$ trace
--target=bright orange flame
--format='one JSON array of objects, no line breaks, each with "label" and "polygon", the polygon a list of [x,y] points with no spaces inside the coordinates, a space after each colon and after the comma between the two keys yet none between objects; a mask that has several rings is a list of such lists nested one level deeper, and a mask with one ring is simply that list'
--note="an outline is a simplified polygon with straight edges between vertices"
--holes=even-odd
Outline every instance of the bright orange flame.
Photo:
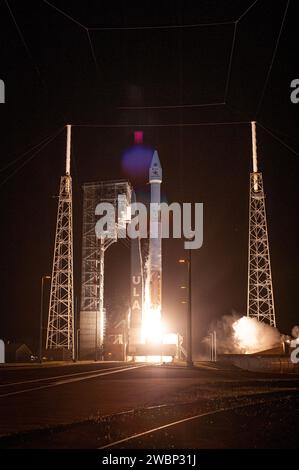
[{"label": "bright orange flame", "polygon": [[162,342],[162,336],[161,313],[161,305],[153,308],[151,304],[150,291],[150,279],[149,266],[147,262],[144,298],[142,317],[142,341],[146,343],[153,343],[157,344]]},{"label": "bright orange flame", "polygon": [[162,338],[161,317],[161,307],[154,308],[156,309],[150,308],[144,308],[143,314],[142,327],[142,337],[144,342],[157,343],[161,343]]}]

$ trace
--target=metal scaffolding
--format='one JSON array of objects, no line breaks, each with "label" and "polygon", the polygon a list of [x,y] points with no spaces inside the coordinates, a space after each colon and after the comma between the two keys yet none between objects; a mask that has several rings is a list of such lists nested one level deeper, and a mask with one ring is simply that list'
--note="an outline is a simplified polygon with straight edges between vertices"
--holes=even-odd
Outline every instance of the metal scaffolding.
[{"label": "metal scaffolding", "polygon": [[271,267],[265,202],[265,197],[263,185],[262,173],[258,171],[256,145],[256,133],[255,122],[252,122],[252,137],[253,159],[253,171],[250,175],[249,219],[249,237],[248,260],[248,284],[247,307],[247,316],[256,318],[260,321],[265,321],[275,327],[276,325]]},{"label": "metal scaffolding", "polygon": [[61,176],[56,229],[52,274],[50,298],[47,334],[46,349],[65,349],[70,350],[74,359],[74,312],[73,289],[73,239],[72,216],[72,181],[70,173],[71,126],[67,125],[67,132],[66,176]]},{"label": "metal scaffolding", "polygon": [[108,202],[112,204],[119,214],[120,209],[118,206],[118,196],[124,195],[127,207],[130,203],[132,190],[130,183],[123,180],[114,180],[116,181],[97,182],[87,183],[83,185],[83,226],[82,249],[82,269],[81,292],[80,331],[80,353],[81,357],[87,357],[94,354],[96,360],[98,357],[98,352],[102,353],[105,337],[104,281],[104,260],[105,252],[109,246],[117,241],[120,230],[125,227],[126,219],[126,214],[123,214],[122,226],[115,225],[115,232],[107,237],[97,238],[95,230],[98,217],[96,215],[96,207],[99,203]]}]

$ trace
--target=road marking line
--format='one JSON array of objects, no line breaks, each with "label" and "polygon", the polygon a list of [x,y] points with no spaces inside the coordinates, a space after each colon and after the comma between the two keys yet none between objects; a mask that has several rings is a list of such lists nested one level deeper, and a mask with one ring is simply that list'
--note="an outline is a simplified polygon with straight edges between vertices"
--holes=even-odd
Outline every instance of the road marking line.
[{"label": "road marking line", "polygon": [[[0,384],[0,387],[6,387],[31,383],[39,382],[47,380],[53,380],[62,378],[66,377],[77,376],[85,374],[89,374],[94,372],[98,372],[101,370],[97,369],[94,369],[96,370],[92,370],[83,372],[79,372],[71,374],[67,374],[56,376],[42,378],[34,379],[27,380],[18,382],[13,382],[4,384]],[[103,369],[103,371],[119,369],[123,368],[125,366],[119,366],[111,368]]]},{"label": "road marking line", "polygon": [[126,371],[143,367],[146,367],[146,365],[140,365],[138,366],[126,367],[122,369],[107,371],[83,377],[76,377],[78,378],[64,380],[46,385],[38,387],[11,392],[0,395],[0,398],[21,394],[33,391],[45,389],[71,383],[74,382],[82,381],[107,375],[114,374]]}]

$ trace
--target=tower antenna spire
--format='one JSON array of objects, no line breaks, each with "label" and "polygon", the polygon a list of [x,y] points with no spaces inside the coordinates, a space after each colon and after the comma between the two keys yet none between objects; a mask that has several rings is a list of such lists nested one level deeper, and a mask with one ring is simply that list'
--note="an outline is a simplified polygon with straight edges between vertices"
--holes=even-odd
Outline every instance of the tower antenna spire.
[{"label": "tower antenna spire", "polygon": [[256,135],[256,122],[254,121],[251,122],[252,140],[252,149],[253,167],[253,172],[256,173],[258,172],[257,150]]},{"label": "tower antenna spire", "polygon": [[71,154],[71,125],[69,124],[65,127],[67,127],[67,135],[66,154],[66,175],[70,176],[70,172]]},{"label": "tower antenna spire", "polygon": [[252,159],[253,163],[254,183],[254,190],[258,192],[258,175],[257,177],[258,169],[257,149],[256,134],[256,122],[252,120],[251,125],[252,147]]}]

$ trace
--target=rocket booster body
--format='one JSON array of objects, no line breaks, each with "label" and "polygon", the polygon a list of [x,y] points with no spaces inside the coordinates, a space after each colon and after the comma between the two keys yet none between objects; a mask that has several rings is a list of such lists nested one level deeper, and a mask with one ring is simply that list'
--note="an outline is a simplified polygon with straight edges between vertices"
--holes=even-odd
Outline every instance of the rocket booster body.
[{"label": "rocket booster body", "polygon": [[155,309],[161,306],[161,295],[162,273],[162,258],[161,253],[162,249],[161,230],[161,213],[160,209],[161,195],[162,169],[157,151],[154,152],[149,172],[149,182],[151,186],[151,196],[150,219],[149,259],[149,277],[150,299],[151,309]]}]

